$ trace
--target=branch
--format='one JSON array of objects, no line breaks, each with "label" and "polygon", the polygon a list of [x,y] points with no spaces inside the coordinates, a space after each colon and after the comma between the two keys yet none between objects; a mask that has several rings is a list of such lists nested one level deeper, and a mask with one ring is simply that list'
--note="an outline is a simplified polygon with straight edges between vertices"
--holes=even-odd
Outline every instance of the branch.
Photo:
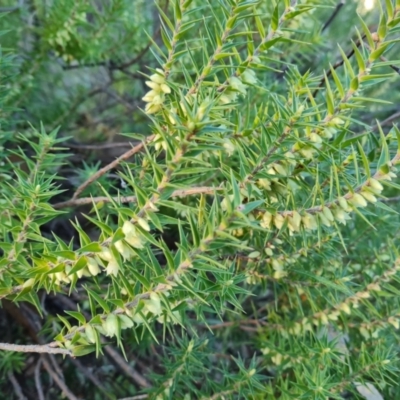
[{"label": "branch", "polygon": [[21,345],[5,343],[0,343],[0,350],[19,352],[34,353],[62,354],[67,355],[74,357],[72,352],[68,349],[55,348],[48,345]]},{"label": "branch", "polygon": [[35,368],[34,375],[35,384],[38,395],[38,399],[41,400],[45,400],[41,381],[40,376],[40,371],[42,363],[42,359],[40,357]]},{"label": "branch", "polygon": [[70,400],[78,400],[74,393],[73,394],[65,383],[53,369],[49,362],[48,361],[45,357],[42,357],[42,361],[45,368],[49,374],[53,379],[62,391],[65,396],[66,397]]},{"label": "branch", "polygon": [[[318,94],[319,88],[320,88],[324,85],[325,81],[325,76],[323,76],[320,81],[317,87],[314,91],[312,95],[314,98]],[[336,63],[332,66],[332,69],[335,70],[344,64],[345,61],[342,57],[341,60]],[[346,55],[347,59],[349,59],[354,55],[355,51],[353,48]],[[332,74],[332,70],[328,69],[326,72],[326,77],[329,78]],[[357,48],[361,45],[361,41],[359,39],[355,44]],[[362,37],[363,40],[366,36],[365,33]]]},{"label": "branch", "polygon": [[[122,204],[125,203],[136,203],[137,199],[136,196],[119,196],[110,198],[105,196],[100,196],[98,197],[89,197],[78,199],[73,198],[70,200],[58,203],[52,205],[54,209],[61,209],[69,207],[86,205],[90,204],[103,202],[106,203],[114,202]],[[197,194],[214,194],[215,190],[220,190],[223,188],[203,187],[196,187],[188,189],[183,189],[175,190],[171,195],[171,197],[184,197]]]},{"label": "branch", "polygon": [[340,0],[340,2],[336,5],[335,9],[329,19],[327,20],[322,29],[322,32],[326,30],[336,17],[342,8],[345,4],[345,0]]},{"label": "branch", "polygon": [[8,378],[12,384],[14,391],[18,399],[19,400],[25,400],[27,399],[24,395],[22,391],[21,387],[19,383],[12,372],[11,371],[7,374]]},{"label": "branch", "polygon": [[102,176],[110,170],[116,167],[123,161],[128,159],[138,152],[142,150],[145,145],[150,142],[154,139],[155,135],[151,135],[143,142],[137,145],[125,153],[109,164],[102,168],[98,171],[82,184],[78,188],[71,199],[73,200],[77,199],[80,194],[91,184]]}]

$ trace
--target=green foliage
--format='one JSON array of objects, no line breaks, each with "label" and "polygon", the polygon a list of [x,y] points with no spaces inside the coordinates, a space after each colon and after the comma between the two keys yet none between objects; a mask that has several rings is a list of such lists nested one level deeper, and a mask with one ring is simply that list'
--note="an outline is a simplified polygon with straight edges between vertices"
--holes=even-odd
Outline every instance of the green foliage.
[{"label": "green foliage", "polygon": [[[89,386],[76,371],[66,384],[89,398],[117,398],[144,392],[149,399],[290,399],[365,398],[368,387],[388,398],[398,398],[398,331],[400,324],[400,279],[398,181],[396,165],[400,162],[400,131],[394,123],[398,101],[400,4],[387,0],[370,14],[340,11],[332,20],[332,1],[180,0],[157,2],[57,0],[50,2],[34,1],[3,16],[5,45],[0,60],[3,71],[0,96],[2,127],[0,142],[3,147],[0,181],[0,297],[6,311],[16,304],[41,317],[40,328],[30,338],[17,329],[18,343],[31,342],[68,357],[98,357],[97,373],[109,344],[118,346],[127,360],[137,362],[147,381],[122,377]],[[137,146],[108,167],[95,157],[74,162],[74,149],[106,139],[111,142],[118,131]],[[21,372],[21,356],[0,355],[0,373]],[[71,196],[63,190],[66,179],[73,187]],[[35,20],[30,27],[21,23],[30,15]],[[29,38],[20,48],[13,43]],[[64,234],[68,225],[74,234]],[[331,21],[322,29],[320,21]],[[57,220],[64,226],[55,230]]]}]

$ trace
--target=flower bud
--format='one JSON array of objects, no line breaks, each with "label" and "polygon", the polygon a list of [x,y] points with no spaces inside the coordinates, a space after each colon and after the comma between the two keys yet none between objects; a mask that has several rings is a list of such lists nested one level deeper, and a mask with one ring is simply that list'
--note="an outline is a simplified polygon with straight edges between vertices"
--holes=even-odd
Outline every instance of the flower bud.
[{"label": "flower bud", "polygon": [[86,325],[85,330],[86,337],[90,344],[91,343],[96,343],[97,335],[94,328],[90,325]]},{"label": "flower bud", "polygon": [[305,229],[313,230],[317,229],[318,226],[317,225],[316,219],[314,215],[307,213],[302,217],[302,222]]},{"label": "flower bud", "polygon": [[338,202],[341,208],[345,211],[349,211],[352,209],[350,209],[346,199],[343,197],[339,197],[338,200]]},{"label": "flower bud", "polygon": [[100,269],[98,264],[97,262],[94,258],[88,257],[87,260],[87,267],[89,272],[92,276],[96,276],[100,273]]},{"label": "flower bud", "polygon": [[105,322],[103,322],[103,326],[106,336],[111,337],[112,337],[119,333],[119,321],[117,315],[113,314],[109,314]]},{"label": "flower bud", "polygon": [[144,219],[143,218],[139,218],[138,221],[138,223],[144,230],[149,231],[151,230],[149,225],[148,222]]},{"label": "flower bud", "polygon": [[373,203],[377,202],[377,198],[371,193],[367,191],[363,191],[365,190],[361,191],[361,195],[368,201],[372,203]]},{"label": "flower bud", "polygon": [[99,253],[99,257],[104,260],[106,261],[110,261],[114,259],[114,257],[112,253],[109,248],[105,247],[102,247],[102,251]]},{"label": "flower bud", "polygon": [[285,217],[278,213],[278,214],[274,216],[274,224],[277,229],[281,229],[285,221]]},{"label": "flower bud", "polygon": [[348,200],[353,206],[358,207],[366,207],[367,205],[367,203],[365,199],[358,193],[354,193],[350,199]]},{"label": "flower bud", "polygon": [[331,211],[328,207],[324,206],[326,207],[323,207],[323,211],[322,209],[324,215],[328,221],[334,221],[334,219],[333,215]]},{"label": "flower bud", "polygon": [[157,73],[154,74],[150,76],[150,78],[151,81],[161,85],[162,84],[165,82],[165,78],[164,76]]},{"label": "flower bud", "polygon": [[121,240],[119,240],[114,244],[116,249],[120,253],[124,260],[128,260],[132,258],[134,255],[134,254],[130,248]]},{"label": "flower bud", "polygon": [[370,178],[369,182],[369,186],[374,189],[380,192],[382,192],[383,188],[382,184],[376,179],[372,178]]},{"label": "flower bud", "polygon": [[118,262],[114,259],[108,263],[108,264],[106,268],[106,274],[109,275],[114,275],[115,277],[117,276],[119,271],[119,267]]},{"label": "flower bud", "polygon": [[168,85],[164,83],[165,84],[161,84],[160,88],[162,92],[166,93],[164,94],[169,94],[171,93],[171,89]]}]

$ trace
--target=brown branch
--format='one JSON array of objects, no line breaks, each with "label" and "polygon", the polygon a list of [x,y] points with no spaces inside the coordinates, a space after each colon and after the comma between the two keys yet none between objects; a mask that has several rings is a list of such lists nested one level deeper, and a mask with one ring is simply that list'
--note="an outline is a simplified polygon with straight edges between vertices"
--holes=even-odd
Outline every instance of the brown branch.
[{"label": "brown branch", "polygon": [[97,388],[101,391],[109,398],[114,399],[114,397],[107,392],[107,391],[98,378],[87,368],[79,361],[76,359],[71,359],[72,364],[74,364],[77,369],[81,371],[83,375],[87,377],[95,386]]},{"label": "brown branch", "polygon": [[[397,112],[384,120],[380,123],[380,126],[384,126],[389,124],[393,121],[399,118],[400,118],[400,111]],[[373,131],[376,131],[379,127],[377,124],[371,127],[372,132]]]},{"label": "brown branch", "polygon": [[21,387],[19,383],[12,372],[11,371],[7,374],[8,378],[12,384],[14,391],[18,399],[19,400],[25,400],[27,399],[23,393]]},{"label": "brown branch", "polygon": [[[344,60],[342,57],[342,59],[333,65],[331,70],[330,68],[326,73],[326,77],[329,78],[332,74],[332,69],[334,70],[335,70],[340,67],[344,64]],[[324,85],[325,81],[325,76],[323,76],[320,81],[317,87],[314,91],[312,95],[312,97],[316,97],[318,93],[320,88]],[[355,51],[353,48],[346,55],[347,59],[349,59],[354,55]],[[357,48],[361,45],[361,41],[359,39],[356,43]],[[363,35],[362,38],[363,39],[367,36]]]},{"label": "brown branch", "polygon": [[122,147],[131,147],[133,143],[131,142],[114,142],[110,143],[104,143],[91,145],[87,144],[73,143],[69,143],[65,144],[65,146],[71,149],[84,150],[104,150],[117,148]]},{"label": "brown branch", "polygon": [[155,135],[151,135],[143,142],[137,145],[126,152],[115,160],[99,170],[82,184],[78,187],[71,200],[77,199],[80,194],[91,184],[102,176],[110,170],[116,167],[123,161],[128,159],[138,152],[142,150],[145,145],[150,142],[154,139]]},{"label": "brown branch", "polygon": [[[90,197],[78,199],[72,199],[67,201],[54,204],[53,208],[57,209],[61,209],[69,207],[86,205],[100,202],[109,203],[113,201],[120,204],[127,203],[135,203],[137,200],[136,196],[120,196],[111,198],[104,196],[97,197]],[[181,189],[174,191],[171,195],[171,197],[184,197],[197,194],[213,194],[217,190],[221,190],[221,188],[205,187],[194,187],[196,188],[185,189]]]},{"label": "brown branch", "polygon": [[45,396],[44,395],[41,381],[40,376],[40,371],[42,363],[42,359],[40,357],[35,368],[34,375],[35,384],[38,395],[38,400],[45,400]]},{"label": "brown branch", "polygon": [[53,369],[51,365],[48,361],[43,355],[42,357],[42,361],[45,368],[49,374],[59,387],[62,391],[65,396],[70,400],[78,400],[74,393],[73,394],[65,383]]},{"label": "brown branch", "polygon": [[68,355],[73,357],[73,353],[68,349],[55,348],[48,345],[21,345],[6,343],[0,343],[0,350],[19,352],[36,353],[40,353],[61,354]]},{"label": "brown branch", "polygon": [[142,388],[148,388],[152,385],[140,374],[131,367],[124,359],[114,348],[110,346],[106,346],[104,349],[108,356],[113,359],[120,369],[129,377]]},{"label": "brown branch", "polygon": [[337,16],[342,8],[345,4],[345,0],[340,0],[340,1],[336,6],[333,12],[330,17],[326,22],[322,28],[322,32],[325,31]]}]

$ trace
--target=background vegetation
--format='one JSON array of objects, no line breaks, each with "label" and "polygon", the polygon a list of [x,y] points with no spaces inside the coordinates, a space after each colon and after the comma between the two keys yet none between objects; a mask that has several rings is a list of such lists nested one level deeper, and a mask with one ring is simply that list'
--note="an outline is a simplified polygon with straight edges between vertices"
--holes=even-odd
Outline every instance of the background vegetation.
[{"label": "background vegetation", "polygon": [[0,349],[0,393],[6,399],[262,399],[399,398],[398,366],[400,312],[398,184],[395,166],[399,159],[397,122],[400,116],[399,1],[372,1],[160,0],[3,0],[0,4],[0,194]]}]

